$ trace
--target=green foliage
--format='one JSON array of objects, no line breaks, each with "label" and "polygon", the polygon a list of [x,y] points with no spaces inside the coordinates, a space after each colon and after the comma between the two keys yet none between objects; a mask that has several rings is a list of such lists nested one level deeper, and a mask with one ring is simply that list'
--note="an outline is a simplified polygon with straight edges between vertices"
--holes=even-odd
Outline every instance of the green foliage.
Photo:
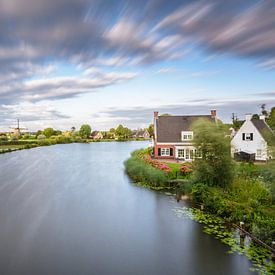
[{"label": "green foliage", "polygon": [[275,106],[273,107],[272,107],[268,117],[267,118],[267,123],[274,132],[275,130]]},{"label": "green foliage", "polygon": [[244,122],[244,120],[241,120],[235,119],[232,121],[233,127],[235,130],[239,130],[242,125]]},{"label": "green foliage", "polygon": [[7,141],[8,139],[9,138],[5,135],[0,135],[0,142],[3,141]]},{"label": "green foliage", "polygon": [[[187,217],[200,223],[203,227],[203,231],[207,234],[214,236],[214,237],[230,247],[229,254],[236,253],[236,252],[241,255],[243,254],[247,256],[251,261],[253,265],[252,271],[256,271],[260,274],[274,274],[275,270],[275,264],[272,260],[272,254],[269,250],[262,246],[256,244],[252,241],[248,241],[242,242],[239,235],[235,230],[230,227],[228,227],[225,220],[210,213],[207,213],[195,208],[185,207],[178,207],[174,209],[175,214],[180,218],[181,216]],[[266,232],[261,232],[264,234]]]},{"label": "green foliage", "polygon": [[91,134],[91,129],[90,125],[86,124],[83,124],[80,129],[79,132],[80,137],[83,138],[89,138]]},{"label": "green foliage", "polygon": [[225,186],[230,183],[233,179],[234,169],[233,163],[231,157],[230,148],[230,139],[225,136],[226,130],[223,124],[219,123],[215,123],[205,120],[199,120],[193,125],[194,137],[194,143],[196,147],[201,153],[202,157],[195,159],[193,168],[194,170],[194,181],[197,182],[205,183],[211,186]]},{"label": "green foliage", "polygon": [[117,138],[122,140],[123,139],[128,139],[130,136],[131,138],[132,132],[129,128],[122,126],[124,125],[119,125],[115,130],[115,134]]},{"label": "green foliage", "polygon": [[43,134],[41,134],[37,136],[37,140],[42,140],[46,139],[46,136]]},{"label": "green foliage", "polygon": [[270,211],[272,208],[272,202],[270,190],[260,179],[253,178],[238,177],[229,185],[225,188],[217,187],[212,187],[206,184],[198,183],[193,185],[191,194],[195,203],[203,203],[207,211],[219,215],[229,222],[239,223],[241,221],[245,221],[246,227],[252,231],[256,237],[260,238],[264,241],[270,242],[275,237],[274,233],[275,227],[275,211]]},{"label": "green foliage", "polygon": [[133,152],[130,158],[124,163],[127,174],[136,182],[146,183],[150,185],[150,187],[166,187],[166,184],[168,179],[164,171],[159,170],[147,163],[146,164],[142,158],[141,159],[139,154],[144,154],[143,150],[138,150]]},{"label": "green foliage", "polygon": [[46,137],[46,138],[50,138],[53,134],[54,136],[54,131],[55,133],[54,129],[49,127],[49,128],[44,129],[43,131],[43,135],[47,136]]},{"label": "green foliage", "polygon": [[152,124],[150,124],[148,128],[148,130],[150,137],[153,137],[154,135],[154,125]]}]

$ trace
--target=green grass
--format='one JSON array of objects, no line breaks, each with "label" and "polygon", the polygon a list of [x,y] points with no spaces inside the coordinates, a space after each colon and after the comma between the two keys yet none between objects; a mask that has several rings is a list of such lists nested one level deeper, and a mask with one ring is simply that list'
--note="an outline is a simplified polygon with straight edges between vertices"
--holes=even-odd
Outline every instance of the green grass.
[{"label": "green grass", "polygon": [[24,148],[25,145],[0,145],[0,150],[5,149],[3,150],[10,149],[19,149]]},{"label": "green grass", "polygon": [[180,171],[180,166],[183,164],[177,163],[164,163],[166,164],[173,170],[171,171],[178,172]]}]

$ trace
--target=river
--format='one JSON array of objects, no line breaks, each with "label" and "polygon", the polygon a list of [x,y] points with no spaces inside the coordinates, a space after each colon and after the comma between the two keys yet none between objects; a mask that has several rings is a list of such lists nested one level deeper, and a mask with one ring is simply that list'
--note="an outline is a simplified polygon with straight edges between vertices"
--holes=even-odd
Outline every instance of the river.
[{"label": "river", "polygon": [[251,264],[245,256],[236,254],[227,254],[228,247],[204,232],[201,224],[189,219],[177,217],[173,211],[174,207],[183,206],[184,202],[177,203],[173,197],[141,187],[135,186],[124,172],[123,161],[129,157],[131,151],[148,145],[148,142],[117,142],[59,145],[31,149],[0,155],[0,275],[20,274],[24,275],[65,274],[80,275],[91,274],[123,274],[157,275],[168,274],[200,274],[223,275],[252,274],[249,270]]}]

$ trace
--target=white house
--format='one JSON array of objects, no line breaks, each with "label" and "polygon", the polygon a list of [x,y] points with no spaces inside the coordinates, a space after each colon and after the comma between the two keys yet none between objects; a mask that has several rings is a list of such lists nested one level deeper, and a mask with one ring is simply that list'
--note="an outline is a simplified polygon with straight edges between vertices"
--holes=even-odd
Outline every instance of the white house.
[{"label": "white house", "polygon": [[255,160],[260,161],[265,161],[271,158],[271,156],[268,151],[268,143],[266,137],[268,135],[275,135],[267,124],[266,124],[264,116],[260,116],[260,119],[252,119],[252,115],[248,114],[245,121],[241,127],[235,135],[231,141],[231,152],[234,157],[234,153],[243,152],[250,154],[255,154]]}]

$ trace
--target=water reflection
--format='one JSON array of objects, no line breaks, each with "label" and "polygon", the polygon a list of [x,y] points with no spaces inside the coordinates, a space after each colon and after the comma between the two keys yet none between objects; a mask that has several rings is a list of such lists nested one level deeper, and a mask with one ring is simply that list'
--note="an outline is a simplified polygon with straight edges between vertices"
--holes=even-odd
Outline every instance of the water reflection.
[{"label": "water reflection", "polygon": [[172,210],[176,206],[183,205],[183,202],[178,203],[171,197],[133,185],[124,173],[123,162],[134,149],[146,146],[144,142],[128,142],[124,143],[103,143],[59,145],[16,152],[0,156],[0,268],[0,274],[153,274],[250,274],[248,270],[250,265],[245,257],[226,254],[227,247],[202,231],[201,225],[191,220],[177,217]]}]

